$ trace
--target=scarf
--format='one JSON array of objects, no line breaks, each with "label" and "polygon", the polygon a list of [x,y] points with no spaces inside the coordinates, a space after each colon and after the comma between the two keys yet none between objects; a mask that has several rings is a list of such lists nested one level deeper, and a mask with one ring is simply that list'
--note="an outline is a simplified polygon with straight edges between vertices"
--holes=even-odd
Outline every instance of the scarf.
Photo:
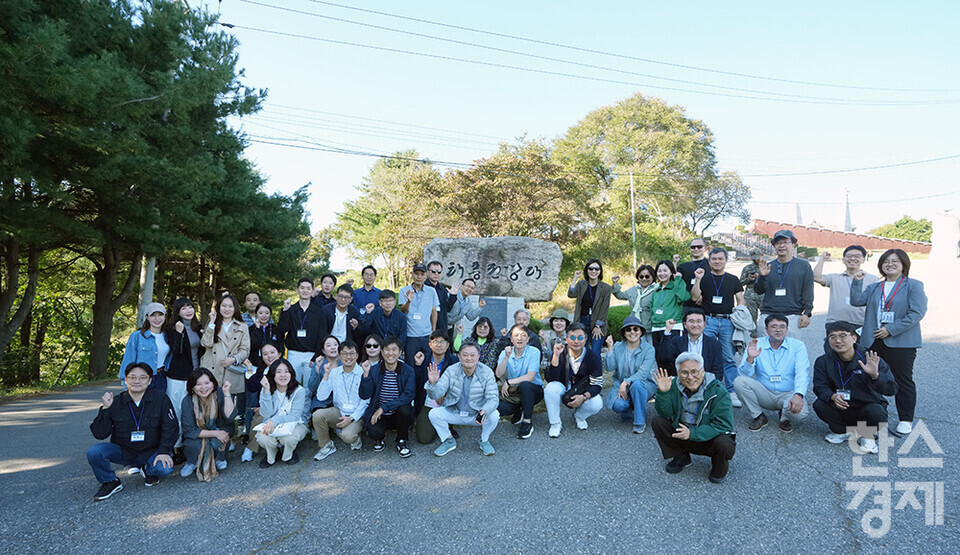
[{"label": "scarf", "polygon": [[[196,475],[201,482],[211,482],[218,474],[215,463],[215,451],[224,449],[224,445],[217,438],[202,438],[199,457],[196,462],[197,468]],[[217,415],[220,409],[217,402],[216,392],[212,392],[207,401],[201,401],[198,395],[193,395],[193,403],[194,415],[199,428],[203,430],[217,430],[215,424]]]}]

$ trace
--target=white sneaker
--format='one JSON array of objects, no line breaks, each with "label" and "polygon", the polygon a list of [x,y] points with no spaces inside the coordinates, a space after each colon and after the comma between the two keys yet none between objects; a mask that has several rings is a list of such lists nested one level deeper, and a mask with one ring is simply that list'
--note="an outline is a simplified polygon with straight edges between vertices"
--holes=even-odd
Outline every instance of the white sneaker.
[{"label": "white sneaker", "polygon": [[331,440],[321,448],[315,456],[313,460],[319,461],[324,459],[332,454],[336,452],[336,448],[332,440]]},{"label": "white sneaker", "polygon": [[899,422],[896,429],[896,433],[902,436],[906,436],[912,433],[913,427],[912,422]]},{"label": "white sneaker", "polygon": [[729,394],[733,408],[741,408],[743,405],[736,392],[730,392]]},{"label": "white sneaker", "polygon": [[562,429],[562,424],[551,424],[548,435],[552,438],[556,438],[559,437]]},{"label": "white sneaker", "polygon": [[216,462],[215,460],[215,465],[218,471],[226,470],[227,466],[227,461],[225,460],[217,460]]},{"label": "white sneaker", "polygon": [[362,438],[358,437],[358,439],[352,444],[350,444],[351,450],[361,450],[362,448]]},{"label": "white sneaker", "polygon": [[253,458],[253,451],[248,448],[245,448],[241,456],[241,462],[251,462]]},{"label": "white sneaker", "polygon": [[879,450],[877,443],[874,439],[864,438],[866,437],[862,437],[858,439],[858,443],[860,450],[866,453],[873,454],[877,454]]},{"label": "white sneaker", "polygon": [[585,430],[588,429],[588,425],[587,421],[579,418],[575,418],[577,428],[581,430]]},{"label": "white sneaker", "polygon": [[235,451],[236,447],[234,443],[231,440],[229,444],[228,452],[232,452]]},{"label": "white sneaker", "polygon": [[190,476],[196,469],[196,465],[189,463],[184,463],[180,473],[181,477],[185,478]]},{"label": "white sneaker", "polygon": [[850,433],[835,434],[837,433],[830,433],[825,436],[824,440],[832,444],[841,444],[849,440]]}]

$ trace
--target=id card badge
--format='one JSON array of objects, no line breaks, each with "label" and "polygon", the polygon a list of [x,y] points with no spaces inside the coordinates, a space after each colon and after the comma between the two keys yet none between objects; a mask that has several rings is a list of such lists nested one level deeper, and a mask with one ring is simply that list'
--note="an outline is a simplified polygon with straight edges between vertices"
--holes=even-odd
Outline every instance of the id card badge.
[{"label": "id card badge", "polygon": [[722,305],[723,303],[723,297],[721,296],[713,296],[712,299],[712,303],[716,305]]},{"label": "id card badge", "polygon": [[658,315],[663,315],[663,309],[658,308],[656,309],[655,310],[655,314]]},{"label": "id card badge", "polygon": [[468,418],[470,416],[470,412],[461,410],[460,412],[459,410],[459,415],[464,418]]},{"label": "id card badge", "polygon": [[779,289],[775,289],[775,296],[779,297],[783,297],[786,296],[786,289],[784,288],[777,288]]},{"label": "id card badge", "polygon": [[692,285],[695,285],[696,281],[696,278],[692,278],[690,281],[691,286]]},{"label": "id card badge", "polygon": [[850,401],[851,397],[851,393],[850,390],[840,389],[838,389],[836,394],[840,395],[841,399],[845,401]]},{"label": "id card badge", "polygon": [[342,408],[341,413],[342,415],[347,416],[351,415],[355,409],[355,406],[351,404],[345,404]]},{"label": "id card badge", "polygon": [[300,338],[306,338],[307,336],[307,330],[303,329],[298,329],[297,332],[297,337]]},{"label": "id card badge", "polygon": [[773,375],[769,376],[770,383],[780,383],[782,379],[782,376],[778,375]]},{"label": "id card badge", "polygon": [[890,324],[894,322],[894,312],[890,311],[881,311],[879,320],[881,324]]},{"label": "id card badge", "polygon": [[422,319],[422,315],[418,313],[414,313],[416,314],[413,314],[413,319],[416,320],[420,320]]},{"label": "id card badge", "polygon": [[366,314],[366,309],[364,308],[360,308],[359,311],[360,314],[362,315]]},{"label": "id card badge", "polygon": [[851,304],[850,298],[849,295],[846,299],[845,297],[845,304],[848,306],[852,305]]},{"label": "id card badge", "polygon": [[588,315],[591,316],[592,316],[592,310],[594,309],[590,308],[588,310]]},{"label": "id card badge", "polygon": [[145,441],[145,431],[132,431],[130,439],[131,442],[141,442]]},{"label": "id card badge", "polygon": [[251,379],[254,374],[254,370],[251,368],[246,371],[244,375],[245,375],[245,379]]}]

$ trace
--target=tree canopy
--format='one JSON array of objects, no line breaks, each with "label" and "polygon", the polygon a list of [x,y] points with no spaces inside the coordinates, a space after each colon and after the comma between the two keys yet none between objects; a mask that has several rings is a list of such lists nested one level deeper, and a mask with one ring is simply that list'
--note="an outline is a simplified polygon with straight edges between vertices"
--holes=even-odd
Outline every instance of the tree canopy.
[{"label": "tree canopy", "polygon": [[894,223],[884,225],[868,231],[868,234],[889,238],[925,242],[930,242],[932,237],[932,222],[927,219],[914,219],[905,215]]}]

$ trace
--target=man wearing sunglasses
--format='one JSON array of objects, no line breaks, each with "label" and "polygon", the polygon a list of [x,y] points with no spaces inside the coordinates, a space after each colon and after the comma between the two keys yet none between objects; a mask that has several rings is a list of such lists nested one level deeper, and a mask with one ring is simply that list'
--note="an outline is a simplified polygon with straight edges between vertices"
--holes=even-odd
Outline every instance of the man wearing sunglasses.
[{"label": "man wearing sunglasses", "polygon": [[[677,265],[677,271],[682,275],[687,291],[690,292],[695,282],[695,274],[696,270],[701,269],[705,271],[709,271],[708,261],[706,257],[707,252],[705,239],[701,238],[695,238],[690,242],[689,247],[691,257],[690,261],[679,264],[679,255],[674,255],[674,264]],[[685,301],[683,305],[685,309],[698,306],[696,302],[692,300]]]},{"label": "man wearing sunglasses", "polygon": [[547,384],[543,391],[550,424],[549,437],[558,438],[562,428],[560,413],[561,402],[573,410],[577,428],[585,431],[588,427],[587,418],[601,411],[603,404],[600,394],[603,381],[602,370],[602,359],[591,349],[585,348],[589,333],[586,326],[578,322],[568,329],[565,343],[555,345],[550,365],[546,371]]}]

